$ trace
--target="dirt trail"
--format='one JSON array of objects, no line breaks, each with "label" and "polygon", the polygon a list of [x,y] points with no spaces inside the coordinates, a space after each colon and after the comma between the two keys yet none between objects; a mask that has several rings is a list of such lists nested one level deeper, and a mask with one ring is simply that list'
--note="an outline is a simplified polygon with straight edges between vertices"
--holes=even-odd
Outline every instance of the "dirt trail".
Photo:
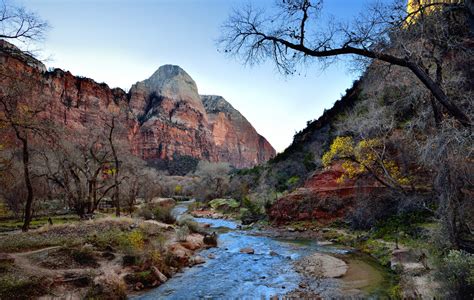
[{"label": "dirt trail", "polygon": [[39,266],[34,260],[29,258],[28,256],[34,254],[40,253],[57,249],[61,248],[61,246],[54,246],[25,252],[9,253],[15,260],[15,265],[20,268],[24,270],[28,273],[37,275],[48,276],[57,279],[64,277],[67,274],[71,274],[80,275],[85,274],[98,269],[88,268],[79,268],[57,269],[51,269]]}]

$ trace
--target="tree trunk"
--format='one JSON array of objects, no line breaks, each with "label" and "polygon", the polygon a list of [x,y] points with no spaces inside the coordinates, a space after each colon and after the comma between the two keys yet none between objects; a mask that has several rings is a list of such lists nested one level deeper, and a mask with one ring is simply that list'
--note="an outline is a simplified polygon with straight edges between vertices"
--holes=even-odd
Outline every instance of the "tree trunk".
[{"label": "tree trunk", "polygon": [[314,50],[310,49],[303,45],[299,44],[295,44],[283,39],[277,37],[267,36],[263,34],[260,34],[263,38],[271,41],[275,43],[280,43],[286,47],[303,53],[309,56],[318,57],[331,57],[335,56],[353,54],[386,62],[390,64],[408,68],[413,72],[416,76],[432,94],[439,103],[455,118],[465,126],[472,126],[471,122],[468,116],[450,100],[438,84],[417,64],[404,58],[400,58],[386,53],[379,53],[366,49],[360,49],[349,46],[341,48],[322,51]]},{"label": "tree trunk", "polygon": [[87,213],[91,214],[92,212],[93,214],[94,200],[94,187],[95,185],[93,180],[89,180],[88,183],[88,202]]},{"label": "tree trunk", "polygon": [[[459,195],[459,190],[452,178],[453,175],[449,169],[449,167],[445,167],[439,171],[436,182],[437,186],[436,187],[439,193],[440,207],[439,213],[446,229],[449,241],[454,249],[458,249],[460,240],[459,236],[460,232],[459,228],[460,218],[459,203],[458,199]],[[440,163],[440,167],[445,166],[448,162],[445,160]]]},{"label": "tree trunk", "polygon": [[119,162],[117,152],[114,145],[113,140],[113,132],[115,128],[115,117],[112,117],[109,134],[109,138],[108,138],[110,146],[112,151],[114,162],[115,169],[114,172],[114,188],[113,199],[115,203],[116,209],[116,216],[119,217],[120,215],[120,209],[119,188],[119,182],[118,178],[119,172]]},{"label": "tree trunk", "polygon": [[451,102],[439,85],[430,78],[428,74],[421,69],[418,65],[409,62],[408,67],[420,80],[431,92],[434,97],[438,100],[448,112],[465,126],[470,126],[472,125],[470,120],[465,113],[460,110],[456,105]]},{"label": "tree trunk", "polygon": [[25,207],[24,219],[24,223],[21,230],[25,232],[29,230],[29,226],[32,218],[32,213],[33,193],[33,189],[30,177],[29,162],[29,155],[28,142],[27,137],[21,137],[17,131],[17,137],[21,140],[22,144],[22,154],[24,174],[24,179],[27,190],[27,195]]}]

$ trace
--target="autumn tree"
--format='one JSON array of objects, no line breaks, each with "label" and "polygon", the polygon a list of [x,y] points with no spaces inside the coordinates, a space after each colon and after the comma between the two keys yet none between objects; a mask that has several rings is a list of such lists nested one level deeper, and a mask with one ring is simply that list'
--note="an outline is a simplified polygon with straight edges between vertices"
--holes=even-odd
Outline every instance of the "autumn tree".
[{"label": "autumn tree", "polygon": [[355,178],[365,173],[369,173],[380,183],[384,186],[401,191],[403,191],[410,182],[408,177],[403,175],[397,162],[389,157],[389,152],[386,145],[382,140],[377,138],[371,139],[364,139],[356,143],[352,137],[346,136],[344,137],[336,137],[333,141],[329,150],[323,155],[322,159],[323,165],[327,167],[332,164],[334,160],[338,160],[342,161],[342,166],[345,172],[338,180],[341,182],[347,178]]},{"label": "autumn tree", "polygon": [[[382,154],[396,163],[402,173],[410,182],[409,186],[402,185],[406,194],[398,198],[402,207],[410,202],[419,209],[432,212],[441,222],[446,241],[454,248],[469,248],[465,238],[469,233],[469,224],[472,220],[474,206],[469,201],[472,192],[473,164],[472,144],[473,138],[470,127],[461,126],[455,120],[441,116],[437,119],[433,114],[432,95],[413,81],[410,72],[404,69],[399,69],[388,72],[381,66],[373,63],[358,83],[361,92],[354,106],[339,115],[335,123],[336,134],[340,136],[337,140],[343,144],[328,151],[344,157],[344,149],[350,148],[349,154],[356,154],[357,142],[375,140],[379,146],[370,148],[376,156]],[[474,94],[470,80],[469,71],[474,63],[473,57],[457,56],[449,56],[441,59],[442,72],[440,81],[452,100],[458,103],[471,118],[473,114],[472,99]],[[348,162],[349,167],[353,167],[352,162]]]},{"label": "autumn tree", "polygon": [[[451,37],[452,27],[445,28],[440,26],[430,29],[431,23],[437,23],[439,17],[450,18],[454,11],[460,15],[459,26],[468,26],[469,10],[462,4],[432,3],[421,5],[416,9],[407,14],[405,3],[396,0],[393,5],[376,3],[350,23],[328,21],[322,17],[324,12],[322,0],[282,0],[277,2],[275,10],[270,13],[248,6],[234,11],[222,27],[223,34],[218,42],[222,50],[227,54],[241,58],[245,64],[256,64],[268,59],[272,59],[278,70],[286,74],[293,74],[300,66],[304,66],[316,59],[325,64],[332,62],[338,57],[347,56],[364,59],[365,65],[375,60],[391,66],[397,66],[409,70],[443,108],[448,113],[464,125],[471,126],[471,120],[455,101],[449,97],[437,77],[439,72],[431,67],[437,64],[438,58],[447,55],[472,55],[472,50],[465,45],[465,39],[470,33],[464,29],[463,34]],[[416,22],[411,22],[413,15],[418,15]],[[433,12],[433,7],[440,7]],[[436,53],[440,55],[426,55]]]}]

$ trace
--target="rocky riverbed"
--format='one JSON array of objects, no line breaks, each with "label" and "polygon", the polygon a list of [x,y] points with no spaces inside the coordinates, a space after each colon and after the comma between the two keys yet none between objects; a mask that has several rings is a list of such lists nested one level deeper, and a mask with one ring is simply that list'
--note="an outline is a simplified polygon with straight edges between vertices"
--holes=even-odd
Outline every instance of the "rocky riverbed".
[{"label": "rocky riverbed", "polygon": [[[270,298],[274,296],[282,296],[313,297],[317,296],[330,298],[347,296],[378,297],[390,284],[389,279],[380,268],[375,267],[369,258],[355,256],[350,249],[318,243],[315,239],[286,238],[271,237],[254,230],[241,230],[238,223],[230,220],[203,218],[194,218],[197,222],[209,224],[211,231],[219,232],[218,247],[200,251],[200,257],[206,259],[201,264],[185,269],[159,287],[133,298],[138,299],[182,299],[207,298],[211,299],[234,298]],[[186,211],[186,203],[180,203],[175,209],[175,213],[178,217]]]}]

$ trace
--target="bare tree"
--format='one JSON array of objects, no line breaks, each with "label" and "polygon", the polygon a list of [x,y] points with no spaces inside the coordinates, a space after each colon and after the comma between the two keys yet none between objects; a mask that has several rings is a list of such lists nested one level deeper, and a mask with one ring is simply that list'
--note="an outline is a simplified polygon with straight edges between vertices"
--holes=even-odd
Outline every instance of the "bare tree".
[{"label": "bare tree", "polygon": [[[376,66],[371,66],[359,83],[363,94],[357,101],[356,105],[341,116],[336,125],[339,135],[349,135],[359,139],[376,138],[381,139],[391,150],[391,154],[409,176],[411,186],[400,204],[404,205],[412,199],[417,199],[416,205],[420,208],[435,213],[443,224],[443,231],[446,235],[446,239],[453,248],[468,248],[465,237],[469,235],[469,224],[472,224],[473,207],[469,198],[472,194],[473,162],[472,146],[474,137],[471,128],[461,126],[451,118],[437,120],[432,117],[432,95],[411,80],[409,70],[399,69],[386,73],[384,69]],[[472,101],[474,93],[470,83],[470,73],[463,70],[472,70],[473,57],[448,56],[439,58],[442,69],[442,77],[440,81],[450,96],[465,109],[466,114],[472,117]],[[439,209],[435,210],[428,203],[436,203]],[[406,80],[400,81],[400,77]]]},{"label": "bare tree", "polygon": [[128,208],[129,213],[132,214],[135,206],[137,197],[146,190],[150,190],[154,178],[149,175],[151,175],[145,165],[145,162],[139,158],[131,155],[125,157],[122,161],[121,172],[122,177],[120,187],[120,191],[123,196],[121,199],[123,198]]},{"label": "bare tree", "polygon": [[195,174],[195,175],[200,177],[200,184],[199,191],[201,198],[208,200],[215,198],[223,197],[229,189],[229,184],[230,178],[229,174],[231,170],[230,164],[226,163],[213,163],[205,161],[199,161]]},{"label": "bare tree", "polygon": [[42,39],[48,27],[48,23],[40,18],[40,17],[33,12],[29,11],[22,7],[12,5],[8,0],[0,0],[0,38],[5,39],[15,39],[24,42],[38,40]]},{"label": "bare tree", "polygon": [[[434,44],[428,35],[420,36],[423,31],[425,20],[431,20],[436,13],[424,14],[429,9],[435,7],[445,7],[440,13],[456,10],[468,13],[462,4],[432,3],[420,6],[408,15],[405,5],[397,1],[390,8],[378,3],[368,9],[366,14],[360,16],[351,24],[329,22],[321,18],[323,0],[280,0],[277,5],[277,13],[270,15],[250,6],[234,11],[222,28],[223,34],[219,40],[220,45],[225,53],[239,57],[247,64],[259,63],[269,58],[273,60],[279,70],[286,74],[293,74],[299,65],[303,65],[315,58],[325,63],[334,58],[348,55],[366,58],[409,69],[443,107],[451,115],[464,125],[471,126],[471,120],[448,95],[430,71],[433,59],[418,51],[420,39],[424,39],[432,46],[445,46],[450,53],[471,52],[462,37],[456,40],[446,39],[449,35],[442,34],[435,37],[441,39],[441,43]],[[409,22],[414,15],[423,15],[416,18],[416,22]]]},{"label": "bare tree", "polygon": [[48,99],[33,99],[33,86],[31,82],[25,79],[24,81],[19,80],[15,81],[0,89],[0,128],[4,128],[7,130],[6,134],[12,134],[20,145],[23,170],[22,169],[24,182],[27,192],[25,204],[23,231],[27,231],[32,217],[32,207],[34,196],[31,167],[32,143],[39,137],[43,140],[49,139],[52,132],[52,128],[48,119],[42,116],[48,103]]},{"label": "bare tree", "polygon": [[[120,175],[122,161],[119,158],[119,151],[124,152],[125,144],[121,142],[118,136],[120,132],[124,132],[123,124],[120,123],[118,118],[119,114],[113,112],[106,116],[105,119],[106,127],[108,128],[107,137],[108,146],[110,150],[111,154],[111,162],[113,165],[112,178],[113,176],[113,193],[112,198],[115,205],[116,212],[116,216],[120,216],[121,209],[120,204],[120,186],[122,179]],[[129,152],[123,155],[131,155]]]}]

